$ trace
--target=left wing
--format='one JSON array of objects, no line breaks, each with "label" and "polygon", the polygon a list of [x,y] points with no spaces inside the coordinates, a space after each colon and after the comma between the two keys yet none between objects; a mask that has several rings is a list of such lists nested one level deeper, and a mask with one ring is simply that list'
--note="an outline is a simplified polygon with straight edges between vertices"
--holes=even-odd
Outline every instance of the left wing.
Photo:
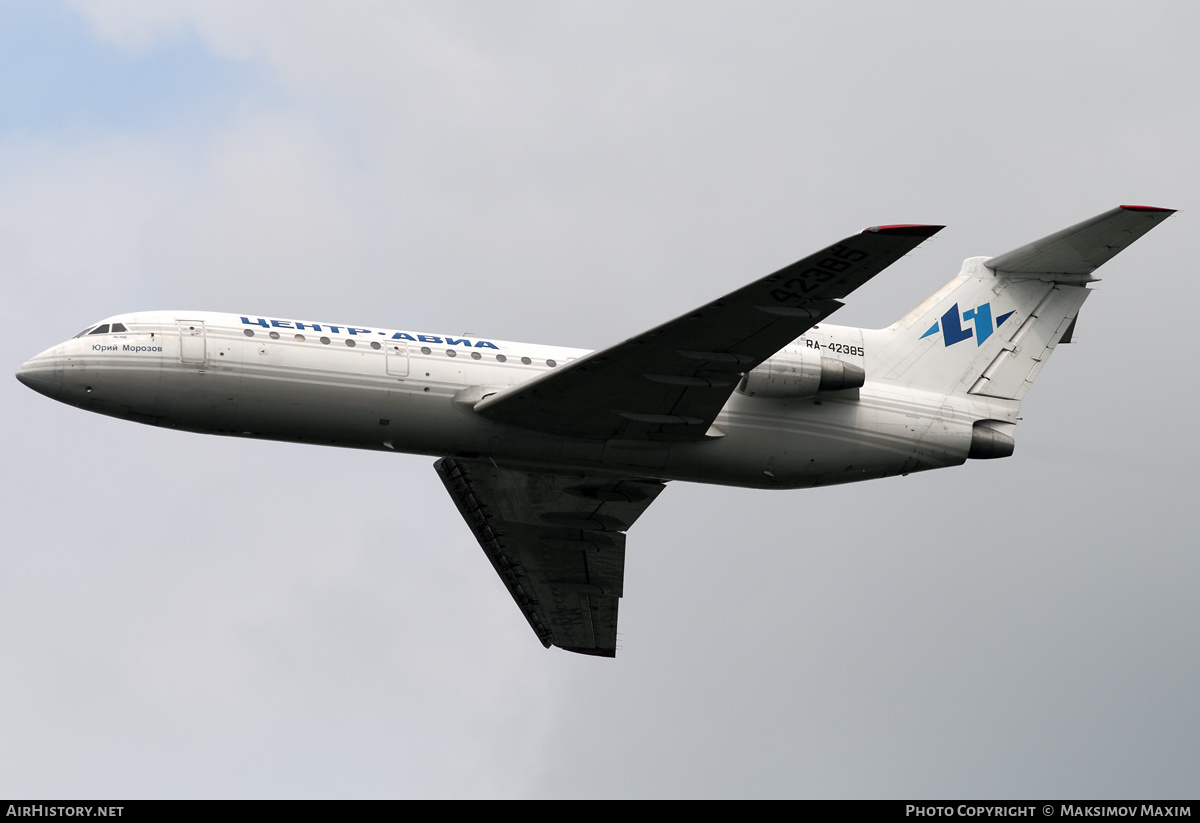
[{"label": "left wing", "polygon": [[665,487],[660,481],[591,475],[577,475],[499,468],[489,461],[443,458],[434,465],[463,517],[544,647],[555,645],[572,652],[615,657],[618,601],[622,594],[625,533]]},{"label": "left wing", "polygon": [[704,436],[745,372],[754,368],[838,309],[843,298],[943,227],[906,225],[875,227],[848,238],[659,327],[480,400],[473,409],[489,419],[560,435],[592,439],[667,440],[698,440]]}]

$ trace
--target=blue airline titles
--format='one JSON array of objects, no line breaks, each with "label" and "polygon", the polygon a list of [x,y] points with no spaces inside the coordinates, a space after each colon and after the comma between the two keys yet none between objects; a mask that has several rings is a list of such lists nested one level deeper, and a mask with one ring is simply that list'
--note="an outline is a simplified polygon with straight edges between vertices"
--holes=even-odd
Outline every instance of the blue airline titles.
[{"label": "blue airline titles", "polygon": [[[344,333],[351,335],[365,335],[376,334],[387,337],[389,331],[374,331],[370,329],[326,324],[309,323],[285,320],[257,318],[251,319],[246,316],[241,316],[242,324],[249,326],[294,330],[328,331],[335,334]],[[479,340],[472,343],[471,339],[421,334],[414,335],[401,331],[390,333],[390,339],[436,344],[453,345],[462,345],[466,347],[499,349],[499,347],[490,341]]]}]

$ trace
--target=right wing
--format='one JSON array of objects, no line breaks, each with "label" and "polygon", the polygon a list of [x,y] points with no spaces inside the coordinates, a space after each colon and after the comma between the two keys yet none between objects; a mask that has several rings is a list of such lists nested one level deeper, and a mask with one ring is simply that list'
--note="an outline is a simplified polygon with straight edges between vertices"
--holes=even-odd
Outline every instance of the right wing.
[{"label": "right wing", "polygon": [[663,489],[663,483],[652,480],[499,468],[490,461],[443,457],[434,464],[454,502],[523,614],[544,646],[556,645],[570,652],[615,657],[618,601],[622,594],[625,545],[625,533]]},{"label": "right wing", "polygon": [[565,436],[592,439],[665,440],[699,440],[703,437],[743,376],[842,306],[839,301],[943,227],[900,225],[869,228],[682,316],[614,346],[593,353],[520,384],[482,398],[473,409],[491,420]]}]

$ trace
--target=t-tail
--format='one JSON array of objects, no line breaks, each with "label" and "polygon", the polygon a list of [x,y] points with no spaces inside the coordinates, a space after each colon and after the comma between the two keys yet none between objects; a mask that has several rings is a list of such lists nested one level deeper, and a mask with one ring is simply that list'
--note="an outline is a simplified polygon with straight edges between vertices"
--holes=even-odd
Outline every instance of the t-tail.
[{"label": "t-tail", "polygon": [[[957,276],[888,329],[865,332],[868,379],[923,391],[978,400],[977,408],[1006,408],[1010,419],[1057,345],[1071,341],[1080,308],[1089,294],[1094,270],[1174,213],[1170,209],[1124,205],[999,256],[968,258]],[[1011,423],[982,419],[977,422],[972,457],[1001,457],[1012,453]]]}]

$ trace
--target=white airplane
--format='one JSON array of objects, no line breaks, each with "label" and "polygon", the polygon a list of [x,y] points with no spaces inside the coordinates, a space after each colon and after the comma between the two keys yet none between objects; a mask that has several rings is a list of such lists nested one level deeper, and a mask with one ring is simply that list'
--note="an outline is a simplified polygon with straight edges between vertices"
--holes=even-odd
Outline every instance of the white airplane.
[{"label": "white airplane", "polygon": [[622,597],[625,533],[671,480],[778,489],[803,488],[872,479],[1012,455],[1019,404],[1057,344],[1070,342],[1094,270],[1173,213],[1173,209],[1124,205],[1001,256],[968,258],[957,276],[888,329],[870,330],[824,324],[843,298],[942,228],[922,225],[874,226],[636,337],[595,352],[459,336],[262,317],[195,312],[147,312],[110,317],[21,365],[19,381],[52,399],[115,417],[188,431],[438,456],[434,466],[474,535],[543,645],[586,654],[616,656],[618,598]]}]

